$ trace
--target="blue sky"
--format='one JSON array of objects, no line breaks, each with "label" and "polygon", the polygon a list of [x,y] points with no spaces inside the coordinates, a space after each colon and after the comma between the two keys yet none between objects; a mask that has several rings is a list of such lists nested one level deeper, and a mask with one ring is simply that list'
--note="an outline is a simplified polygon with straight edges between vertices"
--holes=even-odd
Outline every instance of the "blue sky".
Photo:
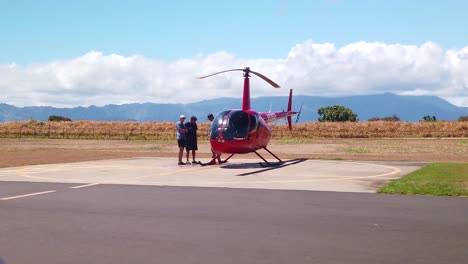
[{"label": "blue sky", "polygon": [[124,55],[137,54],[165,60],[192,57],[200,53],[207,54],[219,51],[226,51],[243,58],[277,58],[286,56],[291,47],[308,39],[318,43],[329,42],[340,46],[359,41],[394,43],[419,45],[427,41],[438,43],[442,48],[459,48],[467,45],[468,26],[468,1],[385,1],[381,0],[355,1],[348,0],[270,1],[155,1],[128,0],[72,1],[49,0],[32,1],[3,1],[0,11],[0,31],[3,35],[0,56],[0,62],[32,63],[76,57],[93,50]]},{"label": "blue sky", "polygon": [[[448,91],[436,90],[437,80],[430,83],[412,76],[394,84],[390,76],[376,83],[362,81],[355,84],[363,85],[367,89],[346,88],[344,84],[337,85],[333,80],[325,81],[316,89],[307,90],[307,83],[287,82],[301,76],[293,74],[282,80],[286,85],[297,85],[302,94],[333,96],[382,92],[382,87],[399,85],[404,88],[383,91],[404,94],[423,94],[440,96],[458,105],[468,106],[467,77],[464,72],[466,66],[465,49],[468,45],[468,15],[468,1],[449,0],[445,1],[321,0],[299,1],[150,1],[134,0],[66,1],[52,0],[32,1],[18,0],[12,1],[0,0],[0,30],[1,34],[0,55],[0,74],[13,82],[0,82],[0,88],[19,87],[37,96],[23,99],[12,91],[0,97],[0,101],[18,105],[33,105],[44,104],[69,106],[97,104],[89,92],[103,87],[84,87],[89,89],[80,94],[83,83],[89,84],[83,78],[100,78],[99,74],[75,77],[76,63],[91,63],[98,72],[114,70],[112,59],[131,64],[137,72],[142,64],[155,68],[148,75],[157,74],[157,68],[174,67],[178,71],[191,76],[217,69],[255,65],[274,76],[282,76],[280,69],[294,64],[284,62],[291,60],[292,51],[296,52],[296,65],[298,56],[312,56],[312,64],[323,59],[330,54],[325,44],[333,44],[335,54],[348,56],[310,69],[305,74],[317,74],[314,69],[328,67],[334,63],[351,60],[349,50],[358,48],[361,59],[370,49],[373,56],[380,56],[378,50],[384,50],[388,59],[379,66],[391,64],[395,67],[392,56],[400,57],[411,52],[421,55],[401,64],[407,65],[418,65],[426,62],[428,56],[435,61],[444,61],[438,66],[428,66],[424,68],[443,82],[440,86],[452,85]],[[146,82],[149,77],[145,75],[126,87],[113,76],[107,76],[107,83],[118,83],[120,96],[100,104],[144,101],[147,96],[140,98],[126,97],[124,90],[131,94],[134,86],[143,85],[149,94],[158,91],[157,82]],[[61,102],[48,98],[47,92],[53,91],[69,93],[84,99]],[[171,102],[182,102],[174,96],[182,87],[173,88],[174,94],[160,93],[149,101],[164,101],[164,95]],[[237,83],[229,77],[221,77],[220,84]],[[33,84],[37,79],[27,79],[32,75],[42,80],[40,87]],[[183,63],[202,65],[206,68],[179,66]],[[321,74],[344,73],[343,69],[334,69]],[[50,76],[38,76],[37,70],[49,71]],[[47,78],[58,75],[63,76],[47,84]],[[201,84],[200,88],[210,92],[209,84]],[[446,67],[440,72],[432,72],[433,67]],[[188,97],[184,102],[203,99],[199,97]],[[375,62],[373,58],[365,57],[363,62]],[[128,75],[134,71],[120,68]],[[262,87],[258,96],[266,94]],[[277,62],[265,65],[264,60]],[[454,50],[456,59],[449,52]],[[171,80],[159,80],[168,84]],[[313,79],[314,84],[322,80]],[[320,92],[332,89],[330,93]],[[319,53],[324,56],[315,57]]]}]

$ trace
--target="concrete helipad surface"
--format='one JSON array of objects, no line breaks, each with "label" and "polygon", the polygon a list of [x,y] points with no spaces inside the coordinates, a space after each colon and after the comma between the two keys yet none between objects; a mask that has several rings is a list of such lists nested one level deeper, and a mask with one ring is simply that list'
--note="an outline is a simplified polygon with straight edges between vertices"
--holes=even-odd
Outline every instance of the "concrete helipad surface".
[{"label": "concrete helipad surface", "polygon": [[76,183],[75,188],[83,188],[101,184],[157,185],[162,186],[188,186],[211,187],[274,189],[309,190],[356,192],[374,192],[386,181],[400,177],[423,166],[423,163],[388,162],[368,162],[313,160],[287,160],[282,166],[263,168],[253,159],[232,159],[226,164],[209,166],[191,165],[178,166],[174,158],[133,158],[125,159],[27,166],[0,169],[0,181],[60,182],[65,183]]}]

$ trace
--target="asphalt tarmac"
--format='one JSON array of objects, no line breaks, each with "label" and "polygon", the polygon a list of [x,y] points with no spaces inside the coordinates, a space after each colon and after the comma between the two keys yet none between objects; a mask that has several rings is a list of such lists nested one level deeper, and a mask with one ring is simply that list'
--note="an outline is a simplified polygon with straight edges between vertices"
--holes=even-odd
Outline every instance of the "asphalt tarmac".
[{"label": "asphalt tarmac", "polygon": [[[173,160],[156,158],[30,166],[0,170],[0,258],[6,263],[220,263],[465,263],[468,258],[468,200],[464,197],[446,197],[383,195],[372,193],[382,181],[401,176],[423,164],[391,162],[385,163],[336,161],[293,160],[278,168],[263,168],[249,160],[237,160],[227,164],[212,167],[188,166],[177,166]],[[314,191],[328,188],[333,191]],[[191,184],[205,187],[190,187]]]}]

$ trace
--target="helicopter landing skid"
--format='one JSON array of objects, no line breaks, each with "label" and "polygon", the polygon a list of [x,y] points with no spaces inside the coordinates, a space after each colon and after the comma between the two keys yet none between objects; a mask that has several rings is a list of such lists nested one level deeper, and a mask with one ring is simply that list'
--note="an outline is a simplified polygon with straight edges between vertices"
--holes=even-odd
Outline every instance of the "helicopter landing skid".
[{"label": "helicopter landing skid", "polygon": [[[254,151],[255,154],[265,162],[259,162],[260,166],[263,167],[268,167],[279,166],[283,164],[284,162],[278,157],[273,153],[265,147],[264,149],[270,154],[278,160],[278,162],[270,162],[268,161],[256,151]],[[216,157],[212,158],[212,160],[206,163],[199,163],[201,166],[214,165],[225,163],[233,156],[236,154],[232,154],[225,159],[220,162],[217,163],[216,160],[220,158],[221,154],[218,154]]]},{"label": "helicopter landing skid", "polygon": [[218,154],[216,157],[212,158],[213,159],[209,162],[205,163],[200,163],[202,162],[199,163],[201,166],[222,164],[227,162],[233,155],[234,157],[234,154],[232,154],[227,158],[225,160],[221,160],[221,161],[217,163],[216,160],[220,158],[221,154]]},{"label": "helicopter landing skid", "polygon": [[279,166],[284,163],[284,162],[273,153],[265,147],[264,149],[270,154],[278,160],[278,162],[270,162],[268,161],[256,151],[253,152],[264,161],[264,163],[260,162],[259,163],[261,167],[266,167]]}]

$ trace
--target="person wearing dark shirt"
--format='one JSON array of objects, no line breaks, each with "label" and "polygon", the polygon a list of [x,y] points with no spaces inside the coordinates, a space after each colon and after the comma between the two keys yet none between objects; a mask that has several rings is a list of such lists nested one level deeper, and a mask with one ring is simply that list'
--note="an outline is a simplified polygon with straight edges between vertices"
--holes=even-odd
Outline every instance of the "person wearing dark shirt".
[{"label": "person wearing dark shirt", "polygon": [[197,132],[198,128],[196,123],[197,119],[194,115],[190,118],[190,122],[185,123],[185,126],[187,130],[186,145],[187,157],[186,155],[187,160],[187,164],[190,164],[189,159],[189,153],[191,150],[192,154],[192,163],[198,163],[196,160],[196,151],[198,150],[197,139]]}]

